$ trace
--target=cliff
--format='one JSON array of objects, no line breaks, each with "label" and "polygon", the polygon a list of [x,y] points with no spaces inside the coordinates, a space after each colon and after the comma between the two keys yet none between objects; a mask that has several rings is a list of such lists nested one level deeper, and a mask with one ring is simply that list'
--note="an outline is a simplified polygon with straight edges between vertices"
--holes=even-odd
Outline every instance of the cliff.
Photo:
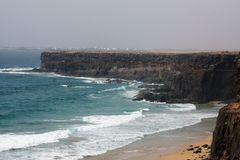
[{"label": "cliff", "polygon": [[175,102],[179,101],[194,102],[204,102],[212,100],[230,100],[236,96],[236,94],[240,92],[240,84],[238,83],[240,66],[240,53],[236,52],[223,52],[189,53],[161,53],[149,51],[96,51],[55,51],[43,52],[41,56],[41,71],[52,72],[67,75],[81,76],[119,78],[126,79],[143,81],[144,82],[163,83],[165,87],[158,86],[146,87],[136,98],[136,100],[146,99],[152,101],[160,101]]},{"label": "cliff", "polygon": [[213,139],[211,151],[211,159],[214,160],[239,160],[240,158],[240,101],[238,101],[230,104],[219,111],[219,115],[217,120],[217,124],[213,135]]}]

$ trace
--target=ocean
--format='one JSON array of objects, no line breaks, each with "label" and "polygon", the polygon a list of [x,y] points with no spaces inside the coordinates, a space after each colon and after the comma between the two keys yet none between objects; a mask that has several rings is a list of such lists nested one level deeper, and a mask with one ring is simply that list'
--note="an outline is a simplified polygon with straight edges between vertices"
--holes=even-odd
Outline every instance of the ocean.
[{"label": "ocean", "polygon": [[138,86],[143,84],[142,82],[126,80],[122,83],[111,82],[110,84],[107,79],[102,78],[80,77],[63,76],[53,73],[42,73],[26,72],[34,68],[40,67],[40,55],[41,49],[19,49],[0,49],[0,160],[52,160],[56,159],[67,160],[76,160],[88,156],[101,154],[114,149],[122,147],[141,139],[145,136],[159,132],[166,131],[193,125],[201,122],[203,118],[217,117],[218,108],[210,108],[205,105],[183,104],[174,104],[158,103],[143,101],[133,101],[132,98],[137,94],[139,90]]}]

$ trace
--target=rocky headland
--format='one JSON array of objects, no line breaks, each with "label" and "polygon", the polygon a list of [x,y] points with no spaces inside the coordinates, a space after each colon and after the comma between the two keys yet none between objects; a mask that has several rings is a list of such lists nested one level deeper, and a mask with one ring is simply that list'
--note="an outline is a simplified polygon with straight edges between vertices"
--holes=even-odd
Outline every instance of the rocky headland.
[{"label": "rocky headland", "polygon": [[[231,103],[220,110],[215,130],[213,136],[213,141],[211,146],[211,153],[209,158],[213,160],[234,160],[240,159],[240,99],[238,95],[240,95],[240,52],[205,52],[183,53],[165,53],[153,51],[122,51],[116,50],[112,51],[106,50],[102,51],[94,50],[88,50],[74,51],[51,51],[43,52],[41,56],[41,68],[37,71],[48,72],[54,72],[60,74],[74,76],[102,77],[109,78],[116,78],[114,82],[121,83],[121,79],[136,80],[146,82],[140,87],[141,91],[133,100],[143,100],[174,103],[181,102],[202,103],[212,101],[222,101],[229,102],[234,100],[237,94],[237,100]],[[204,147],[210,148],[204,144],[203,148],[197,148],[187,149],[187,152],[196,152],[203,153]],[[206,159],[208,150],[205,155],[200,156],[201,159]]]},{"label": "rocky headland", "polygon": [[65,75],[80,76],[114,78],[121,79],[138,80],[148,83],[148,84],[141,86],[142,90],[140,92],[135,98],[135,100],[142,100],[166,102],[206,102],[214,100],[229,101],[233,99],[240,91],[239,77],[240,63],[240,52],[205,52],[183,53],[165,53],[154,51],[127,51],[115,50],[110,51],[106,50],[102,51],[94,50],[81,50],[79,51],[51,51],[43,52],[41,56],[41,66],[40,71],[49,72],[53,72]]}]

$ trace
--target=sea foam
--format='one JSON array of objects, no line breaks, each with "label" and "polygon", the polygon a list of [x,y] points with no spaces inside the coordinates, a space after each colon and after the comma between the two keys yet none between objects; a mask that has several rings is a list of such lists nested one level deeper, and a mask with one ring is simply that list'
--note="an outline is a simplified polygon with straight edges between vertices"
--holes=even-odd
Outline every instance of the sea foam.
[{"label": "sea foam", "polygon": [[173,111],[187,111],[196,110],[196,106],[193,104],[188,103],[182,104],[178,103],[180,104],[171,104],[169,109]]},{"label": "sea foam", "polygon": [[0,69],[0,73],[17,74],[28,74],[28,71],[30,71],[34,69],[34,68],[27,67],[25,68],[2,68]]},{"label": "sea foam", "polygon": [[68,88],[81,89],[89,89],[94,87],[90,86],[72,86],[65,84],[59,86],[62,86],[60,87]]},{"label": "sea foam", "polygon": [[126,90],[126,87],[125,86],[121,86],[116,88],[111,88],[100,91],[98,91],[98,93],[111,92],[123,90]]},{"label": "sea foam", "polygon": [[126,91],[122,93],[123,96],[127,98],[131,98],[131,99],[135,97],[139,92],[138,90],[126,90]]},{"label": "sea foam", "polygon": [[90,130],[95,129],[109,127],[116,126],[128,123],[131,121],[136,120],[136,119],[144,116],[143,113],[143,111],[148,111],[149,109],[145,108],[147,109],[141,109],[140,111],[130,112],[125,112],[125,115],[107,115],[109,116],[103,115],[87,116],[82,118],[83,121],[91,124],[89,125],[83,126],[78,128],[78,131],[86,130]]},{"label": "sea foam", "polygon": [[58,142],[60,138],[61,139],[69,137],[69,130],[60,130],[56,131],[39,134],[26,134],[22,135],[10,134],[6,134],[0,135],[0,152],[3,151],[14,149],[25,148],[35,146],[46,143],[51,143]]}]

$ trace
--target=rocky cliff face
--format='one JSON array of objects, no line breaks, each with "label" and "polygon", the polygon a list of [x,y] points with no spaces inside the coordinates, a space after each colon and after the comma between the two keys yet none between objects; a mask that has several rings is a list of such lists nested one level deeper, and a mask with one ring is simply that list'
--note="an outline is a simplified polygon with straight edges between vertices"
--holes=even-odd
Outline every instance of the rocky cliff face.
[{"label": "rocky cliff face", "polygon": [[240,101],[238,101],[230,104],[220,110],[219,115],[217,120],[217,124],[214,132],[212,145],[211,152],[211,159],[214,160],[239,160],[240,158]]},{"label": "rocky cliff face", "polygon": [[240,84],[238,83],[239,79],[240,57],[239,53],[235,52],[194,53],[179,54],[171,53],[141,52],[133,51],[135,52],[127,51],[129,52],[109,51],[104,52],[90,51],[55,51],[53,52],[46,52],[42,53],[41,60],[42,62],[41,67],[41,71],[54,72],[66,75],[100,77],[108,77],[139,80],[145,82],[164,83],[164,89],[158,88],[152,89],[150,92],[147,88],[136,97],[137,100],[145,99],[153,101],[161,101],[174,102],[179,101],[203,102],[213,100],[231,100],[236,94],[240,92]]}]

